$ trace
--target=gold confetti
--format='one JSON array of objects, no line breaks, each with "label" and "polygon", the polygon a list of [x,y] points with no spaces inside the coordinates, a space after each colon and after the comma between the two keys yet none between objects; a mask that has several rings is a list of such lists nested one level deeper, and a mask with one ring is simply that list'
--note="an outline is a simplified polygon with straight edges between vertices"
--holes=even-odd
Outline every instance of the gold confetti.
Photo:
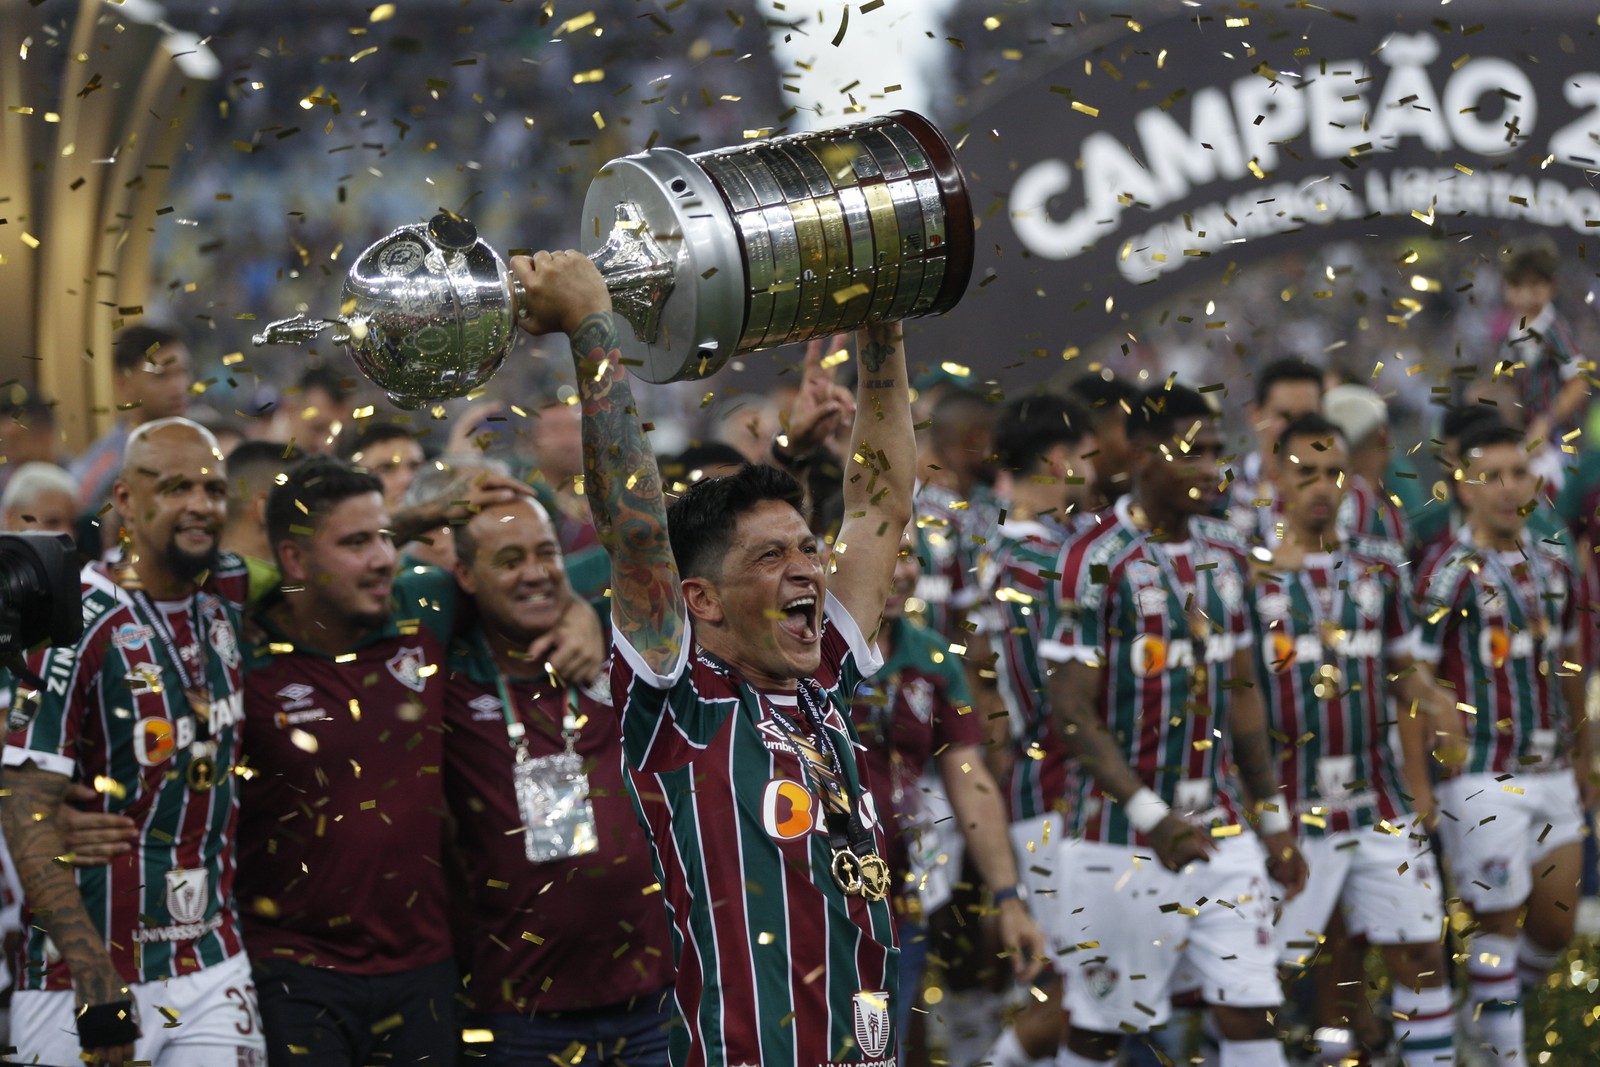
[{"label": "gold confetti", "polygon": [[383,3],[374,7],[368,21],[374,23],[385,21],[392,18],[396,11],[396,5],[392,3]]}]

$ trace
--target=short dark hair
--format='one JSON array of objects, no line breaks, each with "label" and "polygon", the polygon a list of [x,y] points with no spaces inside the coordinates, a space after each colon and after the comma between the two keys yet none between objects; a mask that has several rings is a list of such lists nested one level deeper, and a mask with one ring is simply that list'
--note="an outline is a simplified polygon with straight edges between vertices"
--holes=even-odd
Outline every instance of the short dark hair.
[{"label": "short dark hair", "polygon": [[722,466],[741,467],[748,462],[744,454],[730,444],[718,441],[692,442],[684,451],[675,455],[659,457],[658,464],[662,475],[667,484],[686,481],[693,471]]},{"label": "short dark hair", "polygon": [[989,398],[969,388],[955,387],[944,392],[933,406],[930,439],[936,449],[955,447],[961,442],[962,436],[974,423],[992,427],[996,407]]},{"label": "short dark hair", "polygon": [[266,527],[275,557],[283,540],[306,537],[305,529],[313,529],[341,501],[368,493],[383,494],[383,484],[377,476],[354,467],[345,461],[325,456],[313,456],[293,467],[283,484],[274,487],[267,498]]},{"label": "short dark hair", "polygon": [[1473,450],[1509,444],[1521,447],[1526,439],[1522,431],[1501,421],[1480,420],[1471,424],[1461,433],[1458,450],[1459,455],[1464,458]]},{"label": "short dark hair", "polygon": [[1320,392],[1324,384],[1324,371],[1305,360],[1293,357],[1285,357],[1270,362],[1257,373],[1254,399],[1257,406],[1264,404],[1272,386],[1286,382],[1310,382],[1316,385]]},{"label": "short dark hair", "polygon": [[765,464],[751,464],[729,475],[703,479],[693,484],[669,506],[667,520],[671,548],[681,577],[699,577],[718,578],[739,516],[770,500],[782,501],[804,516],[804,489],[798,481],[786,472]]},{"label": "short dark hair", "polygon": [[1473,403],[1447,410],[1440,422],[1440,436],[1445,439],[1455,438],[1459,440],[1465,432],[1481,423],[1506,425],[1503,417],[1493,408],[1480,403]]},{"label": "short dark hair", "polygon": [[1283,455],[1290,440],[1297,437],[1309,437],[1319,440],[1335,437],[1347,446],[1344,433],[1335,423],[1318,413],[1305,413],[1290,419],[1276,442],[1278,455]]},{"label": "short dark hair", "polygon": [[1503,259],[1501,269],[1502,278],[1511,285],[1534,281],[1556,282],[1559,276],[1560,255],[1553,241],[1545,237],[1540,237],[1515,245],[1508,249]]},{"label": "short dark hair", "polygon": [[296,391],[301,395],[316,389],[321,389],[329,394],[335,401],[344,402],[354,391],[354,380],[346,376],[340,375],[327,365],[313,365],[304,370],[296,381]]},{"label": "short dark hair", "polygon": [[1167,440],[1178,436],[1181,424],[1184,430],[1195,420],[1219,418],[1219,413],[1205,396],[1192,388],[1173,382],[1154,385],[1141,391],[1128,419],[1128,435],[1130,439]]},{"label": "short dark hair", "polygon": [[1064,396],[1048,393],[1011,399],[1000,411],[995,429],[995,451],[1002,468],[1028,475],[1038,469],[1044,453],[1057,444],[1076,444],[1082,441],[1089,430],[1090,416],[1082,405]]},{"label": "short dark hair", "polygon": [[230,511],[259,489],[259,482],[286,472],[304,458],[304,453],[297,447],[283,442],[264,440],[245,440],[236,445],[227,455],[226,466],[228,475]]},{"label": "short dark hair", "polygon": [[127,327],[117,334],[113,342],[113,363],[115,371],[128,372],[143,366],[155,351],[183,340],[177,333],[163,328],[142,324]]},{"label": "short dark hair", "polygon": [[396,422],[383,419],[367,419],[360,422],[354,431],[341,434],[336,453],[343,459],[350,460],[377,445],[386,441],[404,438],[415,438],[415,434],[408,428]]},{"label": "short dark hair", "polygon": [[1125,420],[1127,412],[1135,403],[1140,391],[1138,387],[1128,380],[1106,371],[1091,371],[1077,378],[1068,388],[1069,395],[1076,398],[1086,406],[1097,422],[1110,417]]}]

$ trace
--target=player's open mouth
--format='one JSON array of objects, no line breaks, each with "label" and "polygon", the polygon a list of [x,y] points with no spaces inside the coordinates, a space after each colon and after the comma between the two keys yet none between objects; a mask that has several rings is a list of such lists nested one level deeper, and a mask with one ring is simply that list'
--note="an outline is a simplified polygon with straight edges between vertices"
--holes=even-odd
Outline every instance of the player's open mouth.
[{"label": "player's open mouth", "polygon": [[783,605],[781,611],[780,628],[798,640],[810,642],[818,636],[815,621],[817,600],[815,596],[808,595],[795,598]]}]

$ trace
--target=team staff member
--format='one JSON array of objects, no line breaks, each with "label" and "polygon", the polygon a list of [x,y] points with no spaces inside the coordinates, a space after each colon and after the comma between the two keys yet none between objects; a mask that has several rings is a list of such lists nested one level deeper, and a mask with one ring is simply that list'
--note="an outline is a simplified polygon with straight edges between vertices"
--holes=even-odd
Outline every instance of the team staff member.
[{"label": "team staff member", "polygon": [[898,551],[898,535],[911,517],[914,446],[899,331],[877,326],[864,336],[852,457],[845,484],[845,515],[836,555],[838,597],[829,596],[816,540],[796,506],[803,490],[791,477],[763,466],[697,482],[674,504],[671,521],[622,369],[618,325],[601,277],[589,261],[576,253],[542,253],[512,263],[529,296],[529,330],[569,334],[583,409],[586,494],[613,564],[613,697],[621,704],[629,783],[649,829],[675,932],[678,1003],[686,1025],[671,1047],[674,1065],[894,1063],[897,962],[880,828],[857,767],[847,705],[858,681],[881,665],[867,637],[876,630]]},{"label": "team staff member", "polygon": [[[544,666],[542,647],[573,602],[554,530],[544,509],[530,498],[484,510],[455,530],[456,578],[476,605],[477,625],[452,645],[446,689],[445,782],[471,895],[469,919],[457,954],[467,971],[468,1029],[488,1030],[493,1041],[474,1045],[473,1063],[519,1065],[621,1055],[634,1067],[665,1067],[672,1012],[672,947],[645,835],[623,783],[620,724],[603,674],[592,687],[559,685]],[[550,803],[524,812],[517,780],[569,784],[566,809]]]},{"label": "team staff member", "polygon": [[[1059,614],[1041,651],[1055,665],[1047,696],[1061,732],[1082,765],[1082,785],[1071,799],[1059,894],[1075,908],[1076,944],[1098,942],[1069,956],[1064,963],[1069,1033],[1056,1061],[1064,1067],[1093,1067],[1114,1058],[1127,1032],[1145,1032],[1166,1020],[1172,975],[1181,961],[1196,971],[1220,1033],[1222,1067],[1283,1067],[1286,1061],[1270,1015],[1281,1000],[1272,945],[1269,873],[1293,896],[1306,880],[1273,767],[1249,642],[1252,629],[1242,538],[1227,523],[1204,517],[1218,480],[1221,443],[1215,412],[1201,395],[1185,386],[1146,389],[1130,416],[1130,438],[1137,449],[1132,489],[1105,518],[1068,538],[1057,565]],[[1234,793],[1223,752],[1235,760],[1261,835],[1244,833],[1245,809]]]},{"label": "team staff member", "polygon": [[[1341,538],[1336,523],[1345,494],[1348,452],[1336,426],[1316,414],[1292,419],[1280,440],[1273,484],[1285,518],[1283,543],[1256,579],[1259,626],[1254,647],[1277,760],[1309,872],[1306,891],[1285,905],[1276,927],[1283,965],[1300,972],[1316,955],[1336,906],[1343,911],[1347,931],[1381,948],[1393,982],[1392,1001],[1400,1052],[1408,1067],[1438,1067],[1455,1063],[1451,993],[1442,942],[1444,913],[1440,879],[1426,836],[1438,819],[1427,763],[1436,728],[1456,712],[1411,654],[1414,625],[1403,547],[1397,542],[1364,537]],[[1321,1045],[1324,1062],[1354,1053]],[[1386,696],[1400,709],[1395,731]],[[1321,1018],[1318,1027],[1335,1028],[1335,1019]],[[1448,731],[1445,740],[1458,745],[1460,736]]]},{"label": "team staff member", "polygon": [[[221,457],[211,433],[183,419],[146,422],[130,435],[112,498],[129,542],[120,565],[89,564],[82,573],[86,631],[76,647],[52,649],[30,656],[30,667],[46,684],[14,706],[0,786],[8,795],[0,811],[26,895],[21,975],[13,1003],[13,1040],[23,1060],[67,1064],[82,1052],[110,1065],[141,1061],[172,1067],[260,1063],[263,1043],[234,901],[234,853],[241,732],[241,661],[234,604],[199,584],[205,578],[242,587],[243,567],[218,549],[227,489]],[[128,817],[136,828],[136,840],[104,866],[68,868],[56,859],[68,852],[55,823],[55,812],[73,780],[97,782],[101,811]]]},{"label": "team staff member", "polygon": [[394,1064],[449,1063],[456,1050],[454,967],[442,863],[444,792],[442,783],[445,659],[457,587],[447,572],[424,570],[395,575],[396,556],[380,479],[332,458],[314,457],[293,469],[267,500],[266,524],[284,584],[284,595],[255,615],[267,638],[247,653],[245,708],[251,736],[244,750],[249,772],[241,796],[239,891],[273,1067],[363,1066],[377,1055]]},{"label": "team staff member", "polygon": [[1440,833],[1458,892],[1478,923],[1469,943],[1469,993],[1481,1038],[1504,1064],[1524,1063],[1523,1017],[1518,972],[1527,986],[1541,982],[1573,936],[1580,878],[1583,811],[1592,806],[1592,784],[1573,770],[1591,766],[1571,564],[1559,547],[1526,535],[1524,509],[1538,490],[1520,430],[1487,421],[1462,432],[1457,495],[1466,520],[1454,541],[1419,577],[1421,636],[1418,651],[1466,709],[1470,751],[1462,774],[1439,784]]}]

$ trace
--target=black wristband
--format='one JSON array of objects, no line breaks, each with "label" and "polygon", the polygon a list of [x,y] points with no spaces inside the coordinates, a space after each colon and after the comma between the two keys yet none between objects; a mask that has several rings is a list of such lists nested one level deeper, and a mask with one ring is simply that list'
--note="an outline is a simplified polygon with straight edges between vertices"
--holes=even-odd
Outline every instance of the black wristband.
[{"label": "black wristband", "polygon": [[77,1011],[76,1022],[80,1044],[82,1049],[112,1048],[132,1044],[139,1038],[139,1026],[135,1016],[134,1003],[130,998],[103,1004],[85,1006]]},{"label": "black wristband", "polygon": [[805,453],[797,453],[792,451],[782,442],[786,442],[786,436],[780,433],[773,438],[769,451],[771,456],[779,466],[793,470],[802,470],[816,464],[827,457],[828,453],[825,447],[818,446]]}]

